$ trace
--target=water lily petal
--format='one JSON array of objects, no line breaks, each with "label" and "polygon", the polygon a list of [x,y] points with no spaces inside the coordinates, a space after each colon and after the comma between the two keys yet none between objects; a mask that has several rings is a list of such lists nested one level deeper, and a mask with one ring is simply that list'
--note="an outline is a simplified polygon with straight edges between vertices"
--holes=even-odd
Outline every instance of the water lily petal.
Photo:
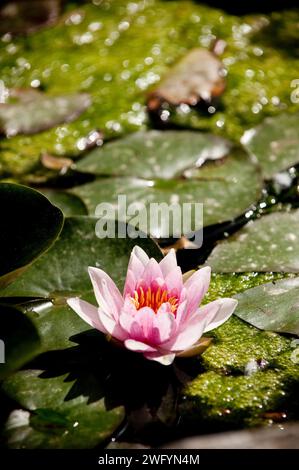
[{"label": "water lily petal", "polygon": [[[149,260],[149,258],[145,251],[140,247],[136,245],[133,249],[132,252],[132,263],[134,258],[138,259],[144,267],[148,264]],[[130,263],[129,261],[129,265],[130,267]]]},{"label": "water lily petal", "polygon": [[111,316],[107,315],[107,313],[101,309],[98,309],[100,319],[106,330],[108,334],[117,339],[120,341],[123,341],[128,338],[128,334]]},{"label": "water lily petal", "polygon": [[[206,326],[204,332],[207,332],[214,329],[218,327],[229,319],[229,318],[233,313],[236,307],[238,302],[236,299],[228,298],[222,298],[208,304],[204,306],[199,309],[199,314],[206,316]],[[217,306],[216,313],[213,307],[214,305]]]},{"label": "water lily petal", "polygon": [[207,320],[200,315],[194,314],[188,321],[184,323],[175,335],[167,342],[163,344],[163,349],[176,353],[185,350],[189,348],[196,342],[200,339],[205,329]]},{"label": "water lily petal", "polygon": [[141,276],[141,278],[138,284],[143,286],[144,287],[150,286],[152,282],[158,282],[159,284],[163,284],[164,282],[163,275],[160,267],[158,262],[155,259],[151,258],[145,268]]},{"label": "water lily petal", "polygon": [[98,308],[95,306],[79,298],[71,298],[67,300],[68,305],[88,324],[93,327],[97,329],[107,335],[107,331],[99,317]]},{"label": "water lily petal", "polygon": [[[122,312],[120,315],[119,320],[120,325],[124,331],[125,330],[130,336],[130,333],[132,329],[132,325],[135,321],[136,322],[135,318],[126,312]],[[138,323],[137,324],[138,326]]]},{"label": "water lily petal", "polygon": [[150,307],[144,307],[138,310],[138,314],[134,318],[134,320],[131,324],[130,333],[130,337],[138,341],[144,342],[153,346],[159,345],[161,341],[159,330],[155,323],[155,318],[156,314]]},{"label": "water lily petal", "polygon": [[177,268],[177,261],[176,257],[175,250],[172,248],[168,253],[162,260],[159,264],[164,277],[165,279],[167,275]]},{"label": "water lily petal", "polygon": [[140,278],[143,273],[145,268],[149,261],[149,258],[143,249],[137,246],[135,246],[132,251],[129,262],[127,273],[127,277],[125,283],[123,294],[125,296],[128,294],[133,294],[137,282]]},{"label": "water lily petal", "polygon": [[169,291],[175,290],[177,293],[178,297],[179,297],[182,290],[183,286],[182,272],[180,267],[176,266],[171,272],[169,272],[165,278],[165,283]]},{"label": "water lily petal", "polygon": [[191,285],[195,283],[203,286],[204,294],[204,296],[209,287],[211,274],[211,268],[208,266],[205,267],[200,269],[196,271],[189,277],[185,283],[185,286],[188,290],[191,286]]},{"label": "water lily petal", "polygon": [[189,348],[188,348],[180,353],[176,354],[177,357],[182,357],[187,358],[199,355],[203,353],[210,345],[212,342],[212,338],[208,338],[202,337],[198,341]]},{"label": "water lily petal", "polygon": [[126,348],[132,351],[139,352],[156,352],[156,349],[142,342],[131,339],[126,339],[128,340],[125,340],[124,344]]},{"label": "water lily petal", "polygon": [[[125,297],[128,295],[133,296],[136,288],[137,282],[139,278],[138,275],[137,277],[133,271],[133,270],[128,269],[126,277],[126,279],[123,292],[123,296]],[[142,271],[142,273],[144,269],[143,267]]]},{"label": "water lily petal", "polygon": [[120,325],[126,332],[130,333],[132,326],[133,322],[135,322],[135,316],[138,315],[138,311],[135,306],[129,293],[125,299],[121,312],[119,316],[119,320],[118,320]]},{"label": "water lily petal", "polygon": [[168,302],[163,304],[162,304],[154,318],[154,323],[159,331],[160,339],[160,343],[168,341],[173,334],[176,328],[176,323],[175,316],[171,310],[171,306]]},{"label": "water lily petal", "polygon": [[181,326],[184,322],[187,315],[187,298],[185,298],[185,299],[181,301],[178,307],[176,314],[176,323],[178,328],[182,327]]},{"label": "water lily petal", "polygon": [[210,267],[206,267],[197,271],[188,279],[184,285],[187,291],[186,296],[188,300],[187,307],[188,315],[192,314],[193,312],[197,310],[210,285],[211,269]]},{"label": "water lily petal", "polygon": [[158,352],[156,353],[152,353],[148,352],[150,353],[145,353],[144,355],[147,359],[155,361],[160,363],[163,365],[167,366],[172,364],[175,358],[175,354],[171,353],[172,354],[163,354]]},{"label": "water lily petal", "polygon": [[92,267],[89,267],[88,270],[92,283],[97,301],[99,305],[107,314],[112,316],[114,319],[118,319],[119,313],[123,304],[123,299],[117,287],[112,279],[105,272],[100,269]]}]

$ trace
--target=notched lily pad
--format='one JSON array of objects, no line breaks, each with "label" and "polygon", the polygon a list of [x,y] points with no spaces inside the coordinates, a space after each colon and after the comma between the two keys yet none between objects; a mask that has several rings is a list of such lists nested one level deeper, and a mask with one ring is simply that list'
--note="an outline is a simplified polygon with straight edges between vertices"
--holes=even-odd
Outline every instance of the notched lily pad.
[{"label": "notched lily pad", "polygon": [[63,223],[63,216],[61,211],[50,203],[47,198],[37,191],[21,185],[6,183],[0,183],[0,199],[1,215],[4,225],[0,232],[0,287],[6,286],[19,275],[35,259],[51,246],[58,236],[61,230]]},{"label": "notched lily pad", "polygon": [[298,242],[299,232],[299,210],[294,210],[290,212],[279,212],[266,215],[260,219],[250,222],[233,236],[217,245],[205,263],[211,267],[214,272],[243,272],[248,271],[271,272],[287,272],[294,273],[299,272],[299,246]]},{"label": "notched lily pad", "polygon": [[83,93],[54,96],[48,96],[42,93],[30,90],[24,90],[18,93],[15,100],[5,103],[0,103],[0,133],[10,137],[20,134],[33,134],[50,129],[62,123],[73,121],[78,117],[90,106],[91,102],[90,95]]},{"label": "notched lily pad", "polygon": [[156,89],[151,92],[147,101],[147,106],[150,113],[158,112],[163,102],[173,106],[185,105],[194,106],[204,103],[206,107],[210,106],[223,92],[226,85],[224,77],[224,68],[222,63],[215,54],[205,49],[197,48],[187,53],[178,63],[171,68],[166,76],[162,80]]},{"label": "notched lily pad", "polygon": [[72,194],[65,192],[57,190],[46,189],[41,191],[49,200],[52,204],[58,207],[63,213],[65,217],[68,217],[76,215],[88,215],[86,207],[80,198]]},{"label": "notched lily pad", "polygon": [[160,250],[154,242],[148,238],[139,239],[121,238],[98,238],[95,234],[97,219],[83,216],[81,217],[71,217],[66,219],[63,229],[59,238],[52,248],[39,259],[15,282],[10,286],[2,291],[1,295],[8,297],[34,297],[63,299],[67,297],[92,293],[91,283],[87,271],[88,266],[98,267],[109,273],[121,289],[125,279],[129,257],[134,245],[138,244],[151,256],[157,259],[162,257]]},{"label": "notched lily pad", "polygon": [[[148,208],[149,204],[203,203],[203,225],[207,225],[227,221],[241,214],[260,198],[262,184],[258,169],[242,149],[232,149],[232,143],[206,133],[161,131],[152,131],[132,135],[121,140],[108,144],[101,149],[93,151],[89,156],[78,163],[77,169],[106,177],[75,188],[71,191],[80,197],[86,205],[90,214],[94,215],[97,205],[104,201],[118,207],[117,196],[126,195],[128,205],[132,203],[141,204]],[[172,228],[165,219],[156,223],[151,217],[151,227],[148,220],[148,233],[157,238],[173,236]],[[192,212],[191,230],[199,230],[202,226],[202,220]],[[188,235],[177,226],[180,235]],[[146,217],[150,217],[149,210]]]},{"label": "notched lily pad", "polygon": [[250,154],[257,159],[262,169],[264,177],[268,179],[272,178],[275,174],[292,166],[299,163],[299,136],[298,131],[299,113],[293,114],[282,114],[278,116],[266,118],[262,124],[255,128],[249,130],[242,136],[241,141]]},{"label": "notched lily pad", "polygon": [[245,291],[237,295],[238,303],[237,309],[234,313],[240,318],[260,329],[299,335],[299,277],[291,279],[286,279],[261,285]]}]

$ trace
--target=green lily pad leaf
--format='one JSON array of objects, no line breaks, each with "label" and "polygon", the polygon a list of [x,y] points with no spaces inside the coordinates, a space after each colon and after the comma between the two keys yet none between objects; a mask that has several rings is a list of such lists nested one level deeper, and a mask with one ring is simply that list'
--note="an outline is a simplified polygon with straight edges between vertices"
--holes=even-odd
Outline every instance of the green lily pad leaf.
[{"label": "green lily pad leaf", "polygon": [[299,277],[286,279],[261,285],[245,291],[237,295],[238,305],[235,314],[242,319],[260,329],[299,335]]},{"label": "green lily pad leaf", "polygon": [[299,272],[299,246],[298,242],[299,224],[299,210],[294,210],[290,212],[279,212],[266,215],[260,219],[250,222],[233,236],[217,245],[205,263],[210,266],[214,272],[243,272],[248,271],[271,272]]},{"label": "green lily pad leaf", "polygon": [[29,90],[26,96],[26,91],[24,91],[24,96],[18,95],[18,101],[10,103],[4,103],[0,104],[0,132],[4,133],[8,138],[19,134],[34,134],[54,127],[61,123],[70,122],[76,119],[84,111],[90,106],[91,102],[90,98],[88,94],[73,94],[57,96],[47,96],[43,94]]},{"label": "green lily pad leaf", "polygon": [[299,142],[298,127],[299,113],[293,114],[282,114],[278,116],[266,118],[262,124],[255,128],[246,131],[241,140],[244,146],[249,152],[253,156],[257,159],[262,169],[265,178],[270,179],[277,173],[299,163]]},{"label": "green lily pad leaf", "polygon": [[92,292],[91,283],[87,272],[88,266],[98,267],[106,271],[122,289],[125,278],[129,259],[131,251],[136,244],[140,246],[151,256],[157,259],[162,257],[160,250],[152,240],[147,238],[134,239],[128,238],[105,238],[101,239],[97,237],[95,231],[97,219],[88,217],[71,217],[66,219],[60,237],[51,249],[35,263],[14,283],[2,291],[1,295],[15,297],[64,298],[68,296],[80,295]]},{"label": "green lily pad leaf", "polygon": [[[260,196],[262,185],[258,169],[241,149],[230,149],[230,144],[223,140],[204,133],[180,132],[154,132],[138,133],[120,141],[108,144],[101,149],[96,150],[78,164],[78,169],[106,176],[93,182],[76,187],[71,191],[84,201],[90,214],[94,214],[99,203],[108,202],[119,208],[118,195],[126,195],[127,204],[144,204],[147,209],[150,203],[165,204],[203,203],[203,221],[192,210],[191,217],[190,231],[197,230],[205,226],[230,220],[246,211]],[[147,232],[154,237],[165,237],[186,235],[177,222],[175,229],[179,232],[175,234],[171,223],[165,218],[161,220],[153,218],[147,210]]]},{"label": "green lily pad leaf", "polygon": [[[58,350],[62,350],[73,347],[75,343],[70,339],[90,329],[90,326],[85,322],[62,300],[56,304],[49,300],[34,300],[18,306],[32,323],[38,332],[41,342],[41,352]],[[96,304],[92,292],[88,293],[84,291],[84,298]]]},{"label": "green lily pad leaf", "polygon": [[5,435],[8,447],[15,448],[92,448],[102,443],[111,436],[124,419],[124,411],[122,407],[115,408],[108,411],[103,398],[88,404],[88,398],[82,395],[71,399],[70,392],[74,384],[73,380],[67,378],[65,374],[58,377],[45,377],[45,370],[27,370],[18,372],[4,383],[3,387],[6,393],[27,410],[18,409],[12,412],[6,425]]},{"label": "green lily pad leaf", "polygon": [[40,343],[39,336],[34,326],[28,317],[14,307],[4,305],[0,305],[0,378],[2,379],[10,373],[24,365],[27,362],[33,358],[40,349]]},{"label": "green lily pad leaf", "polygon": [[63,216],[60,210],[51,204],[45,196],[34,190],[24,186],[7,183],[0,183],[1,218],[5,223],[0,233],[0,287],[6,286],[13,280],[33,261],[46,250],[51,246],[58,236],[61,230],[63,222]]},{"label": "green lily pad leaf", "polygon": [[103,176],[132,176],[149,179],[153,178],[170,179],[181,175],[185,169],[195,166],[201,167],[206,160],[216,160],[227,155],[233,146],[228,140],[206,133],[187,131],[153,131],[135,133],[121,139],[114,141],[94,150],[86,157],[77,163],[77,170]]},{"label": "green lily pad leaf", "polygon": [[76,215],[88,215],[87,209],[85,205],[81,199],[73,194],[61,191],[47,189],[41,191],[49,200],[52,204],[58,207],[63,213],[65,217],[68,217]]}]

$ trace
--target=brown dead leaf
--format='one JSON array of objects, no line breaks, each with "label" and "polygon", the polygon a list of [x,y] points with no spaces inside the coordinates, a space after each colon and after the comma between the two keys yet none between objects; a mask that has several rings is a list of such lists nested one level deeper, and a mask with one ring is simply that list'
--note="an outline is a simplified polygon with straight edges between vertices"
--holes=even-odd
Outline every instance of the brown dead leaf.
[{"label": "brown dead leaf", "polygon": [[216,54],[205,49],[197,48],[192,50],[175,65],[171,68],[169,72],[154,91],[151,92],[148,98],[147,105],[150,112],[157,111],[164,101],[174,106],[185,104],[192,106],[196,106],[202,101],[209,104],[223,93],[226,85],[224,77],[224,68],[222,62],[217,58]]}]

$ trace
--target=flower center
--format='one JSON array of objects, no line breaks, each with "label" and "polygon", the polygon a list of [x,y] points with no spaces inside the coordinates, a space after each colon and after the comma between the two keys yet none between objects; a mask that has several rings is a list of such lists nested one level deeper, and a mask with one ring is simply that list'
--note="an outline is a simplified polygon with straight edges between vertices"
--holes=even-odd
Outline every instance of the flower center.
[{"label": "flower center", "polygon": [[138,310],[144,307],[150,307],[156,314],[162,304],[168,302],[170,305],[172,314],[175,314],[177,310],[178,306],[178,300],[177,296],[164,289],[160,287],[156,288],[148,287],[145,291],[141,285],[135,291],[132,300],[137,310]]}]

